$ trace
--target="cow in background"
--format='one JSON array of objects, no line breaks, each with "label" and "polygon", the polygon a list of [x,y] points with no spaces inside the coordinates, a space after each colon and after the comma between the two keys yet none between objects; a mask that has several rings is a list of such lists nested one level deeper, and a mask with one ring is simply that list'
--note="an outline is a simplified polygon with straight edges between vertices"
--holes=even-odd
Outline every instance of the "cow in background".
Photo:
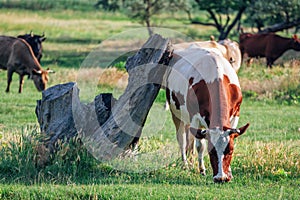
[{"label": "cow in background", "polygon": [[236,72],[238,72],[239,68],[240,68],[242,59],[241,52],[239,48],[239,44],[236,42],[229,39],[221,40],[217,42],[212,39],[209,41],[202,41],[188,42],[176,44],[173,45],[174,50],[180,50],[188,48],[190,46],[194,45],[198,47],[205,48],[209,48],[213,50],[218,51],[228,60]]},{"label": "cow in background", "polygon": [[[241,33],[239,37],[240,50],[243,58],[245,54],[246,55],[251,58],[267,57],[266,58],[267,63],[267,67],[273,68],[272,67],[272,66],[275,60],[279,58],[284,52],[290,49],[298,51],[300,51],[300,41],[295,34],[292,38],[288,38],[282,37],[273,33],[254,34],[248,33]],[[250,60],[250,59],[249,58],[247,62],[249,66]]]},{"label": "cow in background", "polygon": [[53,72],[52,70],[43,70],[40,65],[33,53],[32,49],[26,41],[22,39],[13,37],[5,36],[0,36],[0,69],[7,70],[7,85],[6,92],[9,92],[10,84],[12,80],[12,76],[14,72],[18,73],[20,78],[19,81],[19,92],[21,94],[25,75],[29,75],[31,79],[33,79],[35,85],[38,91],[42,91],[45,90],[48,79],[48,73]]},{"label": "cow in background", "polygon": [[206,145],[205,140],[208,139],[208,151],[213,172],[213,178],[215,182],[231,181],[232,175],[230,165],[234,148],[234,139],[245,132],[249,124],[237,129],[240,111],[240,106],[242,102],[242,94],[237,75],[227,58],[219,51],[214,48],[205,48],[195,45],[191,45],[186,48],[175,49],[170,64],[173,66],[166,78],[166,95],[169,103],[173,121],[176,128],[176,133],[183,161],[187,164],[187,152],[192,144],[191,134],[198,138],[196,145],[198,153],[199,170],[201,174],[205,175],[205,167],[203,158]]},{"label": "cow in background", "polygon": [[43,43],[46,39],[45,35],[34,35],[32,31],[28,34],[27,34],[16,36],[19,38],[23,39],[30,45],[35,56],[39,62],[39,63],[41,62],[42,54],[42,41]]}]

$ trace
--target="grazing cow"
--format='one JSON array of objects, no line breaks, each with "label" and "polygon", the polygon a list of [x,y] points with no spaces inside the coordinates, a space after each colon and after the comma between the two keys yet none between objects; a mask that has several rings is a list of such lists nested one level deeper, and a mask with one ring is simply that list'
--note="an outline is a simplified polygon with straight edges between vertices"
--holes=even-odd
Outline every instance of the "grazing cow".
[{"label": "grazing cow", "polygon": [[[242,55],[243,58],[244,54],[248,55],[251,58],[266,57],[267,64],[267,68],[268,67],[272,68],[272,66],[275,60],[281,56],[284,52],[290,49],[297,50],[295,51],[300,51],[300,41],[295,34],[292,38],[285,38],[280,36],[273,33],[254,34],[248,33],[242,33],[239,37],[240,47]],[[250,60],[249,58],[248,63],[248,65]]]},{"label": "grazing cow", "polygon": [[239,118],[240,106],[242,102],[242,95],[237,75],[232,66],[224,56],[213,48],[202,48],[196,45],[192,45],[185,49],[179,49],[175,50],[170,64],[173,66],[166,78],[166,95],[169,103],[173,121],[177,131],[177,137],[183,161],[187,164],[187,151],[191,144],[191,134],[197,138],[196,145],[198,153],[199,169],[200,173],[205,175],[205,168],[203,158],[204,151],[206,144],[204,139],[208,139],[208,150],[211,164],[213,171],[213,178],[215,182],[230,181],[232,177],[230,165],[234,147],[233,140],[237,137],[245,132],[249,125],[248,124],[238,129],[236,128],[238,123]]},{"label": "grazing cow", "polygon": [[35,35],[31,32],[30,34],[20,35],[19,34],[18,38],[24,39],[31,47],[35,56],[39,62],[40,63],[42,56],[42,42],[46,40],[46,38],[43,33],[43,35]]},{"label": "grazing cow", "polygon": [[23,81],[25,75],[29,75],[33,80],[36,87],[39,92],[45,90],[48,79],[48,73],[54,71],[48,70],[43,70],[40,65],[33,53],[29,45],[25,40],[13,37],[5,36],[0,36],[0,69],[7,70],[7,85],[6,92],[9,92],[10,84],[12,80],[12,76],[14,72],[18,73],[20,77],[19,88],[19,93],[21,93],[23,85],[24,79]]}]

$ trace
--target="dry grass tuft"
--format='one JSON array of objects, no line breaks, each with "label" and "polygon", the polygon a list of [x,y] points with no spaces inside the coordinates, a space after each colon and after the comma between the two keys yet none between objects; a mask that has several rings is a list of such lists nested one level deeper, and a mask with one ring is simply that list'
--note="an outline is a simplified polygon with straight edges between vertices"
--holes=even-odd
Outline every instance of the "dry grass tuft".
[{"label": "dry grass tuft", "polygon": [[282,94],[288,94],[292,91],[297,91],[297,88],[299,88],[300,72],[300,64],[299,60],[292,60],[288,61],[285,67],[275,66],[271,69],[265,68],[262,64],[254,65],[250,67],[242,66],[243,68],[239,74],[239,78],[242,90],[245,91],[251,91],[252,95],[254,93],[258,99],[269,98],[273,98],[277,96],[275,95]]},{"label": "dry grass tuft", "polygon": [[238,168],[243,172],[253,172],[253,174],[258,174],[262,176],[273,177],[277,177],[287,176],[298,177],[300,173],[300,167],[299,158],[300,156],[299,151],[300,141],[295,141],[291,142],[287,141],[283,142],[267,142],[258,141],[254,142],[240,143],[235,151],[235,162],[238,163]]},{"label": "dry grass tuft", "polygon": [[112,87],[116,87],[122,89],[123,89],[127,86],[128,80],[128,76],[127,72],[118,70],[115,68],[108,68],[104,70],[103,70],[101,75],[99,78],[98,85],[108,85]]}]

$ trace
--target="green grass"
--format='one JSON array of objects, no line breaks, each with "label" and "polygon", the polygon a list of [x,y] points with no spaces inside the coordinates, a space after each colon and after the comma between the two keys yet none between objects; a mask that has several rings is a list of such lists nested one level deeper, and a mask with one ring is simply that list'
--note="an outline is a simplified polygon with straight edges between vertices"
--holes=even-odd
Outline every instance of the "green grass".
[{"label": "green grass", "polygon": [[[41,94],[36,89],[31,80],[25,80],[23,93],[18,95],[18,75],[14,75],[10,94],[5,93],[6,83],[6,71],[0,71],[0,199],[295,199],[299,199],[300,173],[299,161],[300,155],[300,129],[299,95],[299,65],[289,67],[289,59],[283,58],[284,68],[277,66],[272,69],[266,69],[262,61],[249,68],[243,65],[239,73],[245,99],[241,107],[240,125],[250,122],[250,127],[245,134],[237,139],[232,166],[234,178],[229,184],[214,184],[212,180],[212,171],[209,164],[209,158],[205,158],[208,174],[205,178],[200,176],[196,169],[197,162],[189,169],[182,169],[175,133],[170,114],[162,109],[165,100],[164,91],[160,92],[149,114],[143,132],[139,149],[141,153],[137,159],[118,159],[111,162],[99,162],[81,146],[76,138],[69,144],[64,144],[46,166],[37,166],[37,155],[39,151],[41,137],[35,113],[36,100],[41,99]],[[109,37],[129,29],[141,27],[138,23],[130,21],[124,15],[90,11],[54,9],[33,11],[16,8],[12,9],[1,8],[0,33],[7,35],[23,34],[32,30],[38,34],[45,31],[47,38],[44,44],[44,56],[42,60],[42,67],[54,69],[56,73],[50,75],[49,86],[72,81],[84,82],[81,92],[85,95],[90,87],[93,91],[92,97],[101,92],[114,92],[117,97],[123,89],[105,84],[99,85],[97,71],[80,67],[83,61],[90,52]],[[212,30],[197,26],[188,26],[181,21],[170,20],[162,25],[190,35],[195,38],[208,38]],[[113,45],[128,46],[133,45],[124,39],[107,45],[107,52],[101,52],[106,62],[112,62],[115,58]],[[163,150],[164,146],[169,147],[170,153]]]}]

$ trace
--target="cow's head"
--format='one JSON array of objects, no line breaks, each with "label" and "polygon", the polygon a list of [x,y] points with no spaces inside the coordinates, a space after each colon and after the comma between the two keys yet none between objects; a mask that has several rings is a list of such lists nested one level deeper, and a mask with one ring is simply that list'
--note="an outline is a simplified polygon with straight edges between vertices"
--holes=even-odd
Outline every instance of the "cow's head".
[{"label": "cow's head", "polygon": [[31,79],[33,79],[35,85],[38,91],[42,91],[46,89],[47,84],[48,80],[48,74],[50,73],[54,73],[54,71],[53,71],[48,68],[47,70],[42,70],[44,69],[38,70],[33,69],[35,70],[33,70],[31,75]]},{"label": "cow's head", "polygon": [[34,54],[40,63],[40,60],[42,56],[42,41],[43,43],[46,39],[45,35],[35,35],[31,32],[30,34],[19,35],[18,38],[24,39],[31,47]]},{"label": "cow's head", "polygon": [[295,36],[294,34],[292,38],[293,40],[293,49],[299,51],[300,51],[300,40],[297,36],[296,33]]},{"label": "cow's head", "polygon": [[191,132],[196,138],[201,139],[206,138],[208,141],[208,151],[213,172],[213,178],[215,182],[227,182],[231,180],[232,176],[230,166],[231,161],[234,148],[234,139],[239,136],[243,134],[249,126],[249,123],[244,126],[238,129],[226,128],[220,129],[219,127],[211,129],[204,129],[206,130],[190,128]]},{"label": "cow's head", "polygon": [[229,61],[233,68],[236,72],[238,71],[241,65],[242,59],[240,48],[238,43],[229,39],[225,39],[218,42],[222,45],[225,46],[226,50],[226,55],[223,56]]}]

